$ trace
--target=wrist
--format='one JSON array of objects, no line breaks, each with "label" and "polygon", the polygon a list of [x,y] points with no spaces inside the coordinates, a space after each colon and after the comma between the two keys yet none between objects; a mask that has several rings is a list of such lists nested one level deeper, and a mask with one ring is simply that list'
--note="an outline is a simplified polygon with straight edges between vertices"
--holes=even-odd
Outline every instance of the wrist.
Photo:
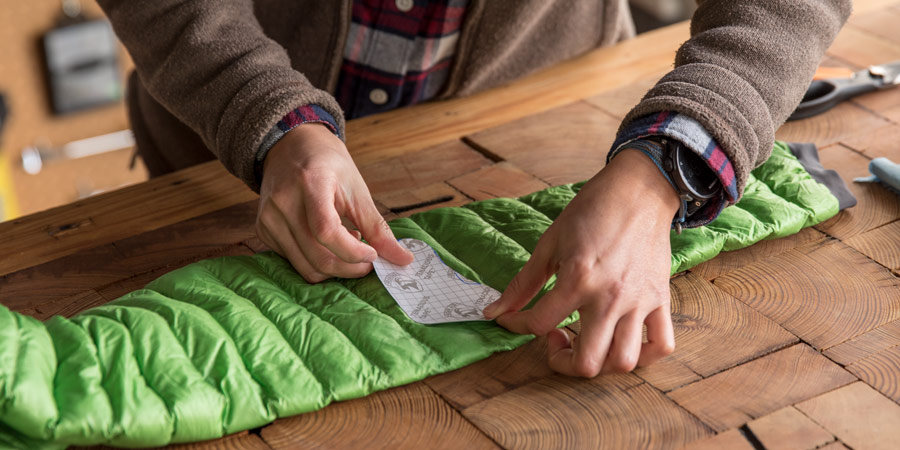
[{"label": "wrist", "polygon": [[624,148],[609,163],[604,170],[613,180],[614,186],[618,187],[618,194],[626,204],[632,205],[649,210],[660,215],[669,226],[681,206],[681,201],[674,187],[652,160],[637,149]]}]

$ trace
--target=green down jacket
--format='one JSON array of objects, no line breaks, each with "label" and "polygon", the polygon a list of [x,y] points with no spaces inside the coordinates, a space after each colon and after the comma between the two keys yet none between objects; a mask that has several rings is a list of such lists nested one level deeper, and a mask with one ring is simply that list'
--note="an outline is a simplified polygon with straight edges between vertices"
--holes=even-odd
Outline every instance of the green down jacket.
[{"label": "green down jacket", "polygon": [[[422,326],[406,317],[373,273],[361,279],[308,284],[282,259],[273,253],[205,260],[164,275],[146,287],[71,318],[56,316],[43,323],[0,306],[0,447],[31,448],[100,444],[135,447],[204,440],[264,425],[277,418],[317,410],[334,401],[347,400],[465,366],[495,352],[513,349],[533,338],[508,332],[489,321]],[[425,212],[390,222],[397,237],[415,237],[432,245],[446,263],[466,277],[502,290],[527,260],[542,233],[578,191],[581,184],[554,187],[517,199],[495,199]],[[744,247],[766,238],[782,237],[837,214],[838,200],[804,170],[785,146],[777,143],[772,158],[754,171],[740,204],[727,208],[713,224],[672,236],[672,272],[683,271],[724,251]]]}]

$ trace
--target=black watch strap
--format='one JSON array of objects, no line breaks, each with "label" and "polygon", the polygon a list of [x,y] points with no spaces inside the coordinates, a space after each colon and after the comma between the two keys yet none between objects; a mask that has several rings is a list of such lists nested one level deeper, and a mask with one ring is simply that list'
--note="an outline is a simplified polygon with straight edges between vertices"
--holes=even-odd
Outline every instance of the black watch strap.
[{"label": "black watch strap", "polygon": [[641,151],[653,160],[666,177],[683,203],[672,223],[679,234],[686,219],[698,211],[712,199],[721,193],[721,184],[716,174],[709,168],[701,157],[678,141],[664,136],[650,136],[627,143],[623,148],[634,148]]}]

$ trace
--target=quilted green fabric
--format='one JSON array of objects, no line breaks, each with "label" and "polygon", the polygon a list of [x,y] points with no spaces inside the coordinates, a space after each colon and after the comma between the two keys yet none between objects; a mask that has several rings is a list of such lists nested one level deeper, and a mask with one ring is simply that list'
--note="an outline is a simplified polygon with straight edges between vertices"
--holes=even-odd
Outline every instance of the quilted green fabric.
[{"label": "quilted green fabric", "polygon": [[[357,280],[336,280],[309,286],[277,255],[267,253],[248,257],[228,257],[202,261],[167,274],[142,289],[68,319],[56,316],[43,323],[0,307],[0,447],[47,448],[104,443],[116,446],[135,447],[204,440],[263,425],[275,419],[318,409],[334,401],[350,399],[455,369],[526,342],[533,337],[512,334],[488,321],[423,326],[407,318],[373,274]],[[391,221],[396,237],[414,237],[433,245],[445,262],[466,277],[502,290],[526,261],[540,236],[576,193],[581,184],[555,187],[516,199],[497,199],[477,202],[458,208],[442,208]],[[741,248],[765,238],[785,236],[837,214],[838,200],[806,173],[784,145],[777,144],[772,157],[753,173],[742,202],[727,209],[713,224],[673,236],[673,272],[682,271],[723,251]]]}]

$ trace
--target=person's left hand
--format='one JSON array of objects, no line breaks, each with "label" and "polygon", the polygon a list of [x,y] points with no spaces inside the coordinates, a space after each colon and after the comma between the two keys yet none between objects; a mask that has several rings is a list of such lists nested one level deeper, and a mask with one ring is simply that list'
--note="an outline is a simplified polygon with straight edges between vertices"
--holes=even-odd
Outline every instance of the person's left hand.
[{"label": "person's left hand", "polygon": [[[635,150],[624,150],[585,185],[540,239],[531,258],[497,301],[485,308],[484,314],[509,330],[523,334],[548,335],[548,363],[553,370],[568,375],[590,377],[609,372],[627,372],[660,359],[674,351],[674,338],[671,320],[669,282],[671,263],[670,226],[680,202],[674,190],[650,159]],[[557,328],[558,324],[576,309],[581,313],[581,333],[571,341],[565,331]],[[555,272],[557,276],[556,285],[532,309],[521,311]],[[642,324],[646,324],[648,341],[642,344]]]}]

